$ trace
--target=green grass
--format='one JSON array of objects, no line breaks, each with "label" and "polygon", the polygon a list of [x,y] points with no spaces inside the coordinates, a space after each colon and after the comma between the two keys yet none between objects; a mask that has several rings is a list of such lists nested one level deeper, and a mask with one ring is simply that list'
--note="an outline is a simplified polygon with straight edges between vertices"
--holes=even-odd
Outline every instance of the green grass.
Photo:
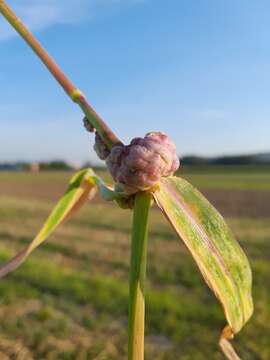
[{"label": "green grass", "polygon": [[[217,166],[186,167],[180,168],[178,175],[182,176],[191,182],[196,186],[200,188],[215,189],[233,189],[242,190],[246,189],[257,190],[270,190],[270,166]],[[43,186],[47,188],[53,184],[54,189],[62,186],[67,182],[71,175],[71,173],[63,172],[44,172],[37,174],[31,178],[31,183],[36,186],[41,187]],[[8,183],[13,186],[27,186],[29,183],[29,173],[25,172],[16,172],[12,173],[8,172],[0,172],[0,185]],[[98,170],[99,175],[100,175],[109,182],[110,178],[105,170]]]},{"label": "green grass", "polygon": [[193,166],[195,167],[184,167],[177,175],[182,176],[199,188],[212,189],[225,189],[248,190],[270,190],[270,166],[213,166],[203,166],[199,167]]},{"label": "green grass", "polygon": [[194,184],[197,187],[208,189],[226,189],[249,190],[270,190],[270,173],[254,174],[239,174],[235,173],[231,174],[224,173],[226,174],[200,174],[184,175],[183,177]]},{"label": "green grass", "polygon": [[[64,226],[30,257],[24,265],[6,278],[0,281],[0,359],[3,353],[11,358],[18,358],[23,351],[26,359],[126,359],[127,349],[127,316],[129,256],[131,212],[99,202],[87,205],[78,216]],[[146,359],[222,360],[217,344],[220,331],[225,324],[222,309],[203,281],[191,257],[157,210],[153,209],[151,216],[147,284]],[[270,223],[267,215],[261,218],[228,218],[229,223],[250,258],[254,274],[255,315],[235,340],[236,347],[244,360],[269,360],[270,306]],[[67,178],[67,174],[41,174],[37,176],[17,173],[17,193],[13,194],[11,190],[0,193],[0,259],[1,263],[31,241],[53,205],[53,199],[44,197],[43,189],[60,192]],[[10,180],[15,187],[13,174],[0,174],[0,185]],[[224,184],[231,175],[206,175],[211,179],[222,176]],[[202,180],[193,174],[191,179],[202,184]],[[34,196],[30,197],[29,192],[36,186]],[[238,178],[247,180],[247,173]],[[254,175],[258,179],[262,178],[260,174]]]}]

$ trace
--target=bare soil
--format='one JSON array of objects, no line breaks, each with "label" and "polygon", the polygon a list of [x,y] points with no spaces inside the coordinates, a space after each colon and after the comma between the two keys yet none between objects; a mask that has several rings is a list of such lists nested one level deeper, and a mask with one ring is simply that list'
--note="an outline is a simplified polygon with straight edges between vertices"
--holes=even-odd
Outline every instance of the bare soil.
[{"label": "bare soil", "polygon": [[257,190],[222,190],[208,189],[202,191],[209,200],[224,216],[229,217],[241,217],[254,218],[252,217],[261,218],[270,218],[270,191]]},{"label": "bare soil", "polygon": [[[270,191],[260,190],[246,190],[224,189],[201,189],[203,193],[209,200],[223,215],[227,217],[268,218],[270,217]],[[55,201],[62,195],[66,188],[67,178],[62,181],[54,183],[50,182],[35,183],[31,184],[31,182],[14,184],[14,182],[1,182],[0,192],[0,196],[10,196],[23,199],[33,199],[49,201]],[[96,202],[100,201],[100,197],[96,197]]]}]

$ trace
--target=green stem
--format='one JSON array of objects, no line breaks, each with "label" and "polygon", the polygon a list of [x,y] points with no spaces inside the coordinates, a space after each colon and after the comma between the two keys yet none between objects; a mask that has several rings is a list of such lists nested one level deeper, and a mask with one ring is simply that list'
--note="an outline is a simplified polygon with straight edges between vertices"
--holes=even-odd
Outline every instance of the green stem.
[{"label": "green stem", "polygon": [[151,206],[152,196],[150,193],[142,192],[137,194],[135,200],[133,224],[132,236],[131,259],[130,282],[129,314],[128,345],[128,360],[144,360],[144,333],[145,311],[145,301],[144,286],[146,270],[147,248],[149,211]]},{"label": "green stem", "polygon": [[48,69],[65,91],[71,99],[79,105],[83,111],[91,125],[95,128],[107,146],[111,149],[116,144],[122,143],[90,105],[85,97],[80,90],[76,88],[73,84],[49,55],[33,35],[5,2],[4,0],[0,0],[0,12],[12,26],[21,36],[32,49]]}]

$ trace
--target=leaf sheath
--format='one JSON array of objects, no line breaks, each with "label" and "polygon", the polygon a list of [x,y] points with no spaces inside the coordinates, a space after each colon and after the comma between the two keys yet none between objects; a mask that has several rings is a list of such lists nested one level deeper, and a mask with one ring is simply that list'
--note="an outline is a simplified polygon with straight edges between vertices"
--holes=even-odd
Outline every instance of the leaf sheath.
[{"label": "leaf sheath", "polygon": [[129,315],[129,325],[128,334],[129,338],[128,345],[128,360],[144,360],[144,331],[145,311],[144,286],[146,270],[147,247],[148,233],[148,222],[149,214],[152,198],[152,194],[144,192],[136,194],[134,210],[134,214],[132,234],[131,260],[130,279]]}]

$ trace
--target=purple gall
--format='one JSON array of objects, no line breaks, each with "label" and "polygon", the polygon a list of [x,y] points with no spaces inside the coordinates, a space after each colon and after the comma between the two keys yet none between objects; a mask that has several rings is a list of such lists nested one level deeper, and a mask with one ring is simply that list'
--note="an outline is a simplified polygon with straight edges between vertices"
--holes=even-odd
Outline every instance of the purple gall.
[{"label": "purple gall", "polygon": [[167,177],[172,175],[176,172],[180,165],[175,146],[166,134],[159,132],[152,132],[147,134],[144,138],[136,138],[131,141],[130,145],[125,146],[121,145],[114,146],[106,160],[108,168],[115,182],[121,185],[126,193],[133,194],[139,191],[145,191],[150,189],[156,185],[161,179],[163,177]]}]

